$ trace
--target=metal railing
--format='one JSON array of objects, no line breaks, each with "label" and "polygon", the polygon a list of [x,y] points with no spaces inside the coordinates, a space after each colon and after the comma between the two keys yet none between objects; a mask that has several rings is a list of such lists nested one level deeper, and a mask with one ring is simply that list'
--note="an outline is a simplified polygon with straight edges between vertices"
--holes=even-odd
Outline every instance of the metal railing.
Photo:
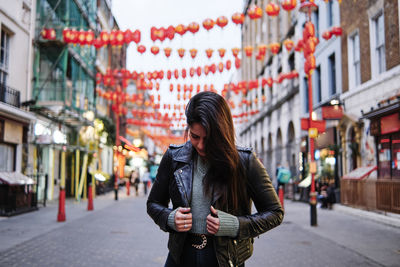
[{"label": "metal railing", "polygon": [[19,108],[20,106],[20,91],[17,90],[9,87],[2,83],[0,83],[0,102],[6,103],[8,104]]}]

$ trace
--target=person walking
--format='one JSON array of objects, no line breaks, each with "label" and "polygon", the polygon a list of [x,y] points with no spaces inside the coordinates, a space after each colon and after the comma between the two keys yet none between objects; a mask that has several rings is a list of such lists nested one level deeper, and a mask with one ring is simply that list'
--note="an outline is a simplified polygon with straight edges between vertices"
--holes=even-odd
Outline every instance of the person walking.
[{"label": "person walking", "polygon": [[[264,167],[250,148],[236,146],[234,128],[230,109],[224,98],[214,92],[201,92],[192,97],[187,105],[185,112],[188,127],[185,132],[186,143],[179,145],[170,145],[160,163],[155,181],[150,192],[147,202],[147,213],[162,230],[169,233],[168,249],[169,253],[165,263],[165,267],[188,266],[244,266],[244,262],[253,254],[253,238],[274,228],[282,222],[284,213],[270,179]],[[258,213],[251,211],[253,201]],[[172,208],[167,207],[171,200]]]},{"label": "person walking", "polygon": [[145,170],[142,176],[142,181],[144,189],[144,194],[147,195],[148,188],[149,186],[149,182],[151,181],[150,178],[150,173],[148,169],[149,168],[145,168]]}]

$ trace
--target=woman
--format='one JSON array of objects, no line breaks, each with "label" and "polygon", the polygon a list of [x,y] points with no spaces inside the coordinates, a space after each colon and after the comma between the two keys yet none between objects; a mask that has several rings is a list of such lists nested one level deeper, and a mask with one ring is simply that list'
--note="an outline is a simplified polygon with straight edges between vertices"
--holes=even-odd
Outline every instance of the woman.
[{"label": "woman", "polygon": [[[169,232],[169,240],[168,244],[169,252],[165,266],[244,266],[244,261],[251,256],[253,249],[253,238],[279,225],[283,218],[283,210],[266,171],[251,149],[236,147],[233,123],[229,107],[224,99],[220,95],[210,92],[202,92],[191,98],[186,108],[187,126],[186,136],[190,140],[182,145],[172,145],[165,153],[159,166],[158,172],[147,202],[147,210],[152,219],[159,225],[162,230]],[[251,200],[253,201],[258,212],[251,215]],[[168,207],[169,200],[172,202],[172,208]]]}]

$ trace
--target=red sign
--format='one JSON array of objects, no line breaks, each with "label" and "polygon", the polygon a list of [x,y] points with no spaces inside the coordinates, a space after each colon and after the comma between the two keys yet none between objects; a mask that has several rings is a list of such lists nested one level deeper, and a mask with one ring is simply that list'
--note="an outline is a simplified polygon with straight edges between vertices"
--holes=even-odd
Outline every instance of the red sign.
[{"label": "red sign", "polygon": [[326,119],[335,120],[340,120],[343,116],[343,110],[342,106],[334,105],[332,106],[323,106],[322,109],[322,118],[326,120]]},{"label": "red sign", "polygon": [[398,113],[394,113],[396,114],[389,115],[381,118],[380,123],[381,121],[380,127],[381,125],[381,134],[385,134],[399,131],[400,129],[400,124],[399,115]]},{"label": "red sign", "polygon": [[309,119],[307,118],[301,118],[301,129],[303,130],[307,130],[310,128],[316,128],[318,129],[318,133],[321,133],[325,132],[326,126],[326,121],[322,120],[312,120],[310,126]]}]

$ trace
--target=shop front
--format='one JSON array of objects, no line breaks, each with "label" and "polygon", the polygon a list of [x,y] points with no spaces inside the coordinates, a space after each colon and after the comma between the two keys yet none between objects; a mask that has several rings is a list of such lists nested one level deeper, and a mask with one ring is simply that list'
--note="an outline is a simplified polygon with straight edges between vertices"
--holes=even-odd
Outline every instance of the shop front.
[{"label": "shop front", "polygon": [[367,119],[371,120],[370,127],[371,135],[375,136],[377,170],[376,193],[376,203],[377,209],[391,212],[400,213],[400,100],[393,103],[387,101],[385,106],[381,103],[379,108],[363,115]]}]

